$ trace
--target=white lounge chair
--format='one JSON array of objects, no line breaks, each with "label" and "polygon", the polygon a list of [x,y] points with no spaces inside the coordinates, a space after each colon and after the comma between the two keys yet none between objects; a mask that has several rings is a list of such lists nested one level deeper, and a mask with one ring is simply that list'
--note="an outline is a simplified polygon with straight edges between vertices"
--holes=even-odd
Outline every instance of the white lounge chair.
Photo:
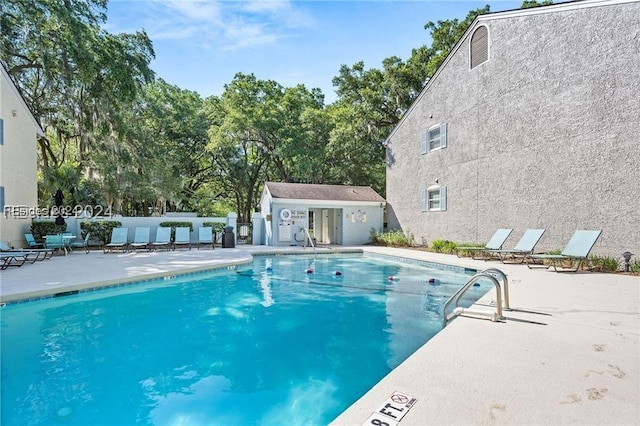
[{"label": "white lounge chair", "polygon": [[512,231],[512,229],[498,229],[491,238],[486,244],[485,246],[462,246],[456,247],[454,251],[458,257],[461,257],[460,252],[463,251],[467,251],[471,253],[471,257],[475,259],[476,254],[485,252],[489,250],[500,250],[502,246]]},{"label": "white lounge chair", "polygon": [[[529,268],[540,267],[549,268],[553,265],[555,272],[577,272],[580,268],[599,237],[602,230],[577,230],[573,235],[563,250],[560,255],[550,254],[531,254],[527,256],[525,260]],[[558,264],[564,261],[570,261],[577,262],[575,268],[566,268],[558,269]],[[546,260],[550,262],[546,265],[540,265],[535,262],[540,261],[544,261]]]}]

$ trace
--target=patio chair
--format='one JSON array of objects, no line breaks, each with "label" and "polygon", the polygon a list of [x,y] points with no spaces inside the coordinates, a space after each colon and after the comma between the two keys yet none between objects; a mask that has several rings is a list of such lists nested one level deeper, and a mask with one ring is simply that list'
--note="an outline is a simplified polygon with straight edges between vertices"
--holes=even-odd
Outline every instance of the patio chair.
[{"label": "patio chair", "polygon": [[104,245],[103,249],[104,253],[110,252],[116,249],[121,248],[124,252],[128,251],[129,245],[127,237],[128,235],[128,228],[120,227],[122,228],[113,228],[111,238],[109,243]]},{"label": "patio chair", "polygon": [[199,251],[200,246],[203,245],[208,245],[210,244],[213,250],[215,248],[213,238],[213,228],[211,227],[200,227],[199,230],[198,249]]},{"label": "patio chair", "polygon": [[45,240],[44,245],[46,249],[54,250],[62,250],[65,255],[67,255],[67,245],[64,238],[63,233],[57,234],[49,234],[45,236]]},{"label": "patio chair", "polygon": [[25,233],[25,238],[30,249],[31,248],[36,249],[40,248],[44,248],[44,244],[42,243],[38,243],[35,239],[32,233]]},{"label": "patio chair", "polygon": [[476,259],[475,255],[478,253],[485,253],[490,250],[500,250],[502,246],[512,231],[512,229],[504,229],[500,228],[502,229],[498,229],[484,247],[478,246],[462,246],[456,247],[454,251],[458,257],[462,257],[460,254],[461,251],[466,251],[470,252],[473,259]]},{"label": "patio chair", "polygon": [[[579,270],[601,233],[601,230],[577,230],[573,235],[563,250],[560,255],[550,254],[531,254],[527,256],[525,260],[529,268],[540,267],[549,268],[553,265],[555,272],[576,272]],[[558,269],[558,265],[565,261],[571,261],[578,264],[573,268],[564,268]],[[542,265],[535,263],[538,261],[545,261],[549,261],[547,265]]]},{"label": "patio chair", "polygon": [[189,250],[191,250],[191,243],[190,232],[191,232],[189,227],[175,227],[174,250],[179,246],[188,246]]},{"label": "patio chair", "polygon": [[135,232],[134,239],[133,243],[130,244],[130,248],[135,251],[139,248],[145,248],[148,252],[150,249],[150,227],[136,227]]},{"label": "patio chair", "polygon": [[156,237],[155,241],[150,244],[150,248],[154,250],[161,247],[166,247],[167,251],[169,251],[171,247],[171,227],[158,227],[156,231]]},{"label": "patio chair", "polygon": [[68,246],[72,249],[77,248],[84,249],[87,255],[89,253],[89,249],[88,244],[90,237],[90,233],[88,232],[85,237],[86,238],[76,241],[71,241]]},{"label": "patio chair", "polygon": [[[490,255],[495,255],[504,263],[523,263],[527,255],[532,254],[536,245],[539,241],[544,233],[546,229],[527,229],[521,238],[513,249],[484,250]],[[511,259],[511,262],[506,262],[505,259]]]}]

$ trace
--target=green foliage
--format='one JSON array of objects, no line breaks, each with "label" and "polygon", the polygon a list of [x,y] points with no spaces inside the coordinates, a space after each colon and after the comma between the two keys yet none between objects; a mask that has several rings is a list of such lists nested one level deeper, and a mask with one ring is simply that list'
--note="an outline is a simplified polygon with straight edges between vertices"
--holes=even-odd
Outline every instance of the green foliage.
[{"label": "green foliage", "polygon": [[31,222],[30,231],[34,237],[38,241],[42,241],[46,235],[62,233],[66,231],[67,227],[66,223],[62,225],[58,225],[53,221],[37,221],[35,220]]},{"label": "green foliage", "polygon": [[618,271],[620,267],[620,263],[618,259],[606,256],[591,255],[588,259],[589,269],[592,270],[602,272],[614,272]]},{"label": "green foliage", "polygon": [[414,238],[412,234],[408,232],[406,233],[400,230],[385,230],[381,233],[378,233],[373,227],[370,232],[370,236],[372,244],[378,245],[398,247],[410,247],[414,245]]},{"label": "green foliage", "polygon": [[455,249],[458,245],[456,243],[448,240],[444,240],[440,239],[441,240],[436,240],[432,242],[430,246],[431,250],[437,253],[451,254],[454,253]]},{"label": "green foliage", "polygon": [[463,257],[470,257],[477,253],[477,251],[460,249],[460,247],[484,247],[486,243],[468,242],[465,242],[461,243],[453,243],[455,246],[451,253],[454,252],[457,247],[458,251],[456,252],[458,256]]},{"label": "green foliage", "polygon": [[630,272],[634,273],[635,274],[639,274],[640,272],[640,259],[635,259],[630,262]]},{"label": "green foliage", "polygon": [[191,233],[193,230],[193,223],[189,221],[164,221],[159,224],[159,226],[164,227],[170,227],[175,230],[176,227],[189,227]]},{"label": "green foliage", "polygon": [[115,228],[121,227],[122,223],[118,221],[106,220],[102,220],[98,221],[86,221],[80,223],[81,231],[81,235],[83,239],[89,232],[91,235],[90,239],[93,241],[99,241],[103,244],[110,242],[112,231]]},{"label": "green foliage", "polygon": [[171,227],[171,240],[174,241],[175,239],[175,231],[176,227],[188,227],[191,233],[192,231],[193,233],[193,223],[189,221],[164,221],[159,224],[159,226],[164,227]]},{"label": "green foliage", "polygon": [[219,235],[223,232],[226,225],[225,223],[217,222],[203,222],[203,226],[207,227],[211,227],[213,228],[213,232],[217,235]]}]

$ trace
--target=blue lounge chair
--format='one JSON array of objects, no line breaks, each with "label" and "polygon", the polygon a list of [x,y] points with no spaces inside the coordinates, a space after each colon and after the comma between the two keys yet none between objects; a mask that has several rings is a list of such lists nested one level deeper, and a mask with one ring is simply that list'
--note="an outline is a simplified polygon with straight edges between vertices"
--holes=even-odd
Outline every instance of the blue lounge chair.
[{"label": "blue lounge chair", "polygon": [[[527,256],[525,260],[529,268],[540,267],[549,268],[553,265],[555,272],[576,272],[579,270],[601,233],[601,230],[577,230],[573,235],[563,250],[560,255],[548,254],[531,254]],[[558,269],[558,264],[562,264],[563,261],[571,261],[576,264],[575,268],[566,268]],[[548,260],[550,262],[546,265],[540,265],[535,262]]]},{"label": "blue lounge chair", "polygon": [[158,227],[156,231],[156,237],[155,241],[150,244],[150,248],[155,249],[162,247],[166,247],[167,251],[169,251],[171,247],[171,227]]},{"label": "blue lounge chair", "polygon": [[174,250],[179,246],[188,246],[189,250],[191,250],[190,227],[175,227]]},{"label": "blue lounge chair", "polygon": [[[496,256],[504,263],[523,263],[527,255],[533,254],[534,249],[544,233],[546,229],[527,229],[521,238],[513,249],[485,250],[488,255]],[[507,258],[511,261],[506,262]]]},{"label": "blue lounge chair", "polygon": [[150,249],[150,227],[136,227],[135,232],[134,239],[133,243],[130,244],[130,248],[134,251],[139,248],[143,248],[149,251]]},{"label": "blue lounge chair", "polygon": [[201,245],[208,245],[210,244],[213,250],[215,248],[213,238],[213,228],[211,227],[200,227],[199,230],[198,251]]},{"label": "blue lounge chair", "polygon": [[109,243],[104,245],[104,253],[110,252],[115,249],[122,248],[123,253],[127,251],[129,247],[128,236],[128,228],[113,228],[111,238]]},{"label": "blue lounge chair", "polygon": [[34,263],[39,260],[44,260],[49,258],[52,256],[53,250],[41,249],[13,249],[5,240],[0,240],[0,253],[4,254],[3,259],[7,266],[1,269],[5,269],[9,266],[20,266],[28,260],[32,263]]},{"label": "blue lounge chair", "polygon": [[0,270],[4,270],[11,266],[15,266],[19,267],[23,265],[26,261],[28,259],[28,255],[22,252],[6,253],[8,252],[1,252],[0,255]]},{"label": "blue lounge chair", "polygon": [[512,231],[512,229],[504,229],[500,228],[502,229],[498,229],[484,247],[478,246],[464,246],[456,247],[454,251],[458,257],[462,256],[458,253],[462,251],[467,251],[471,253],[473,259],[476,259],[476,254],[485,252],[489,250],[500,250],[502,246]]}]

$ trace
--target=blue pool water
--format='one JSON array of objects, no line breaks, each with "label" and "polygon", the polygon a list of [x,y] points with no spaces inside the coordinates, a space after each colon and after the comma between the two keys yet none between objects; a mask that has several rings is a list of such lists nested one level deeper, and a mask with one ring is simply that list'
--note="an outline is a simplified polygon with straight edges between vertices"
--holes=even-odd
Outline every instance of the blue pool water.
[{"label": "blue pool water", "polygon": [[[441,307],[445,300],[470,278],[470,274],[359,255],[342,257],[300,256],[259,257],[251,264],[232,270],[220,270],[5,306],[1,311],[1,425],[125,425],[134,424],[178,425],[327,424],[441,329]],[[469,293],[466,307],[487,291],[487,283]]]}]

